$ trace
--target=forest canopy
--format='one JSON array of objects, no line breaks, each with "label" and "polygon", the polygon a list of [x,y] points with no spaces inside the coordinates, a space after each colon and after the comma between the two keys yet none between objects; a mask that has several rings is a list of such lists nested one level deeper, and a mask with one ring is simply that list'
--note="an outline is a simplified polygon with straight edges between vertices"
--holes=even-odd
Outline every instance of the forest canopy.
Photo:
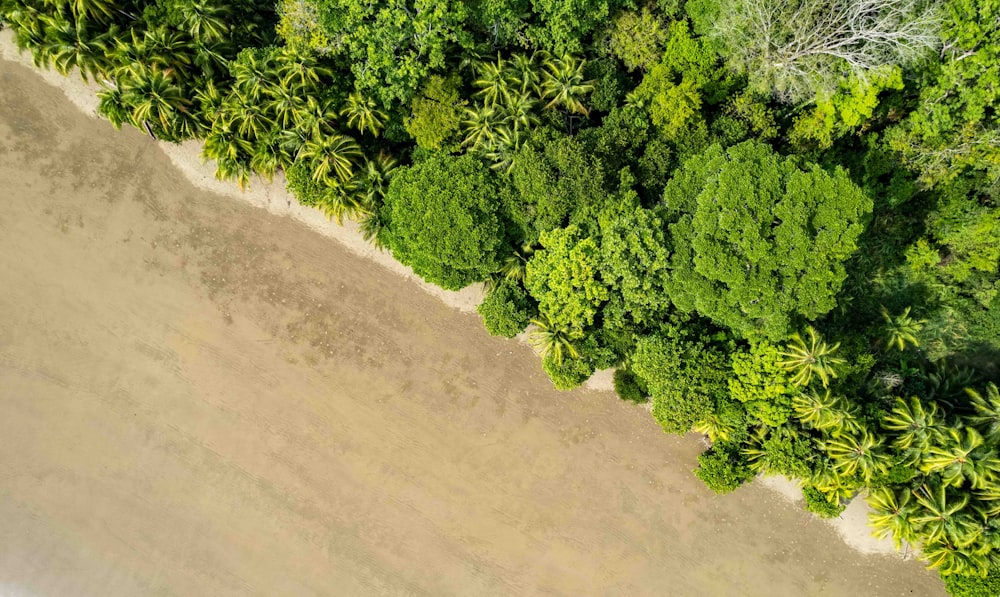
[{"label": "forest canopy", "polygon": [[373,0],[0,0],[0,20],[38,65],[94,81],[101,86],[99,111],[115,126],[131,125],[169,143],[199,138],[219,177],[244,186],[283,179],[299,201],[337,220],[356,220],[366,238],[444,289],[483,283],[488,295],[479,310],[489,333],[509,337],[526,332],[556,388],[576,388],[597,369],[615,368],[615,387],[624,400],[647,403],[666,433],[701,433],[711,442],[695,473],[714,491],[729,492],[759,474],[786,475],[802,484],[806,507],[820,516],[837,516],[850,499],[867,499],[875,534],[917,549],[955,595],[993,595],[1000,572],[1000,164],[1000,0]]}]

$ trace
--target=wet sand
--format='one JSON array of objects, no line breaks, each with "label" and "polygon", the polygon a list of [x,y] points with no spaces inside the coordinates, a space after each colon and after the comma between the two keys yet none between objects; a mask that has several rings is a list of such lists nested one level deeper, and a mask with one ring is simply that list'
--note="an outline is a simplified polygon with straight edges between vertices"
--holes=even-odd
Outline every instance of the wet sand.
[{"label": "wet sand", "polygon": [[602,392],[552,390],[531,350],[515,342],[489,338],[474,315],[450,309],[411,282],[354,255],[298,223],[191,187],[150,139],[86,117],[29,70],[0,60],[0,458],[0,593],[7,595],[502,595],[852,596],[943,595],[939,581],[917,562],[859,554],[843,544],[832,529],[758,486],[716,498],[691,475],[701,442],[662,435],[647,413]]}]

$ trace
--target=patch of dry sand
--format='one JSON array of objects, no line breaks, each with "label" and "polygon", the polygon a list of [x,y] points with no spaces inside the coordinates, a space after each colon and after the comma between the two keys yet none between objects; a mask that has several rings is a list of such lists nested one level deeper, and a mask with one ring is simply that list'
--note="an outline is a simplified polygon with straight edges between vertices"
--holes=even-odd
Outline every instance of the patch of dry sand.
[{"label": "patch of dry sand", "polygon": [[835,596],[943,595],[939,581],[915,562],[861,555],[836,540],[833,530],[754,485],[725,498],[713,496],[691,475],[700,442],[664,436],[645,412],[598,392],[555,393],[528,348],[486,336],[476,317],[455,311],[298,224],[192,188],[152,142],[135,131],[116,132],[50,92],[30,70],[0,61],[0,413],[0,593],[17,595],[436,595],[559,594]]}]

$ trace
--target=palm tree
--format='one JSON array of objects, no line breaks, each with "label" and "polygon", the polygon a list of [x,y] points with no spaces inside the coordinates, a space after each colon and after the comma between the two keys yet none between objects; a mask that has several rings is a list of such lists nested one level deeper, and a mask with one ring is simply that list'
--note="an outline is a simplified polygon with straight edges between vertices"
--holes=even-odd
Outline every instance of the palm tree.
[{"label": "palm tree", "polygon": [[542,94],[539,87],[540,79],[537,59],[541,56],[537,53],[532,55],[518,54],[513,55],[507,64],[505,75],[509,88],[513,88],[518,95],[533,94],[538,97]]},{"label": "palm tree", "polygon": [[905,489],[898,492],[888,486],[872,490],[866,501],[872,509],[868,516],[870,525],[874,528],[873,535],[879,539],[892,538],[896,549],[899,550],[903,541],[911,543],[917,539],[913,520],[918,508],[918,504],[912,500],[912,493]]},{"label": "palm tree", "polygon": [[975,370],[965,367],[958,367],[950,364],[944,358],[933,363],[923,375],[926,386],[926,393],[924,397],[927,401],[940,402],[954,408],[959,399],[964,398],[967,394],[965,389],[976,383],[977,377]]},{"label": "palm tree", "polygon": [[844,435],[825,441],[825,448],[833,462],[834,468],[842,475],[848,477],[858,474],[867,484],[876,475],[883,474],[887,471],[890,460],[889,456],[881,449],[881,441],[875,436],[866,430],[862,430],[858,435]]},{"label": "palm tree", "polygon": [[473,82],[473,86],[479,89],[474,95],[482,97],[485,105],[491,107],[506,104],[508,96],[507,75],[504,62],[498,55],[496,63],[486,62],[478,64],[476,70],[479,77]]},{"label": "palm tree", "polygon": [[840,503],[849,500],[858,489],[858,482],[852,478],[843,476],[828,461],[816,467],[809,476],[809,485],[824,494],[831,503]]},{"label": "palm tree", "polygon": [[570,112],[588,115],[588,111],[579,99],[594,89],[592,81],[585,81],[583,71],[585,62],[565,53],[561,58],[550,58],[544,61],[543,66],[542,85],[543,97],[550,100],[545,107],[550,108],[560,106]]},{"label": "palm tree", "polygon": [[303,158],[311,160],[313,169],[313,179],[317,182],[325,182],[328,186],[337,187],[351,178],[356,160],[363,155],[361,149],[353,138],[345,135],[333,134],[314,138],[304,144],[300,150],[298,158]]},{"label": "palm tree", "polygon": [[99,99],[98,109],[98,113],[106,117],[109,121],[116,129],[120,129],[124,123],[131,123],[131,116],[132,112],[131,108],[125,101],[120,88],[114,87],[102,86],[102,90],[96,93]]},{"label": "palm tree", "polygon": [[786,358],[778,363],[787,371],[794,372],[791,382],[802,387],[808,386],[814,374],[820,378],[824,387],[828,387],[830,378],[837,378],[837,366],[847,363],[844,359],[834,356],[841,343],[836,343],[831,346],[827,345],[813,327],[809,326],[806,331],[809,339],[808,345],[798,333],[793,334],[784,352],[778,353]]},{"label": "palm tree", "polygon": [[513,131],[513,133],[516,137],[521,130],[530,128],[538,125],[539,121],[538,117],[534,113],[534,109],[538,101],[526,92],[522,92],[515,95],[511,95],[507,104],[504,110],[504,121]]},{"label": "palm tree", "polygon": [[516,132],[513,132],[505,126],[498,126],[494,132],[491,143],[486,147],[482,148],[484,157],[492,161],[491,169],[497,170],[508,173],[513,166],[513,160],[514,154],[521,145],[520,139]]},{"label": "palm tree", "polygon": [[993,483],[989,483],[985,489],[975,494],[979,501],[978,505],[984,519],[987,520],[1000,515],[1000,485]]},{"label": "palm tree", "polygon": [[374,136],[378,137],[380,131],[384,126],[387,115],[378,109],[376,103],[370,98],[362,96],[358,91],[349,95],[345,105],[339,113],[347,118],[347,125],[362,133],[367,130]]},{"label": "palm tree", "polygon": [[271,118],[266,104],[251,100],[235,93],[227,103],[226,110],[229,121],[236,125],[238,134],[249,140],[253,141],[265,137],[276,128],[276,124]]},{"label": "palm tree", "polygon": [[33,61],[36,67],[41,68],[48,63],[48,59],[43,49],[46,43],[46,35],[43,17],[47,16],[35,8],[36,7],[19,3],[0,4],[0,11],[3,15],[4,21],[13,29],[15,37],[15,43],[19,50],[28,50],[32,52]]},{"label": "palm tree", "polygon": [[303,144],[312,139],[335,133],[334,123],[336,122],[337,114],[334,103],[328,99],[319,99],[312,95],[308,95],[301,110],[294,115],[296,120],[295,127],[302,140]]},{"label": "palm tree", "polygon": [[937,473],[941,475],[943,484],[961,487],[967,479],[973,488],[982,489],[1000,472],[1000,458],[996,458],[995,451],[984,445],[983,437],[976,428],[964,428],[964,434],[958,429],[950,428],[947,434],[940,434],[941,444],[930,446],[922,459],[921,470],[928,473]]},{"label": "palm tree", "polygon": [[273,62],[269,53],[264,50],[248,49],[241,52],[237,58],[230,63],[230,70],[234,80],[234,87],[241,96],[251,103],[260,103],[265,91],[272,86],[277,78]]},{"label": "palm tree", "polygon": [[133,106],[131,119],[136,125],[151,121],[160,124],[163,130],[171,134],[184,133],[183,116],[187,114],[187,107],[190,103],[183,90],[175,81],[175,71],[171,69],[161,69],[155,66],[135,73],[133,80],[127,82],[128,87],[124,87],[126,83],[122,81],[123,89],[123,97]]},{"label": "palm tree", "polygon": [[361,198],[365,212],[374,209],[381,204],[383,198],[388,189],[389,184],[398,167],[398,162],[395,157],[383,151],[374,159],[365,159],[362,168],[355,174],[350,183],[350,189]]},{"label": "palm tree", "polygon": [[972,546],[961,546],[944,539],[924,543],[921,548],[922,558],[928,562],[928,568],[938,570],[941,575],[959,574],[973,576],[985,576],[990,567],[991,561],[989,554],[991,548],[987,546],[976,545]]},{"label": "palm tree", "polygon": [[333,71],[319,62],[314,55],[308,53],[304,54],[298,54],[285,47],[277,57],[278,64],[277,73],[282,86],[312,92],[318,91],[324,79],[332,79]]},{"label": "palm tree", "polygon": [[473,152],[492,145],[496,136],[496,132],[501,120],[499,112],[495,108],[488,106],[480,106],[476,109],[465,109],[466,119],[461,122],[466,129],[466,135],[463,145],[469,147]]},{"label": "palm tree", "polygon": [[67,76],[74,67],[78,68],[83,79],[104,77],[106,72],[111,68],[111,63],[107,58],[112,45],[111,41],[118,32],[114,26],[99,33],[88,28],[91,22],[84,19],[69,20],[60,14],[40,16],[45,32],[43,45],[39,49],[40,55],[44,56],[44,60],[60,73]]},{"label": "palm tree", "polygon": [[707,435],[712,443],[722,440],[726,440],[735,429],[732,424],[723,420],[718,415],[713,413],[697,423],[692,428],[693,431]]},{"label": "palm tree", "polygon": [[964,417],[965,422],[974,426],[981,431],[985,440],[989,443],[995,445],[1000,439],[1000,392],[995,384],[991,383],[987,387],[985,397],[977,391],[971,388],[966,388],[966,392],[970,398],[970,402],[975,414]]},{"label": "palm tree", "polygon": [[575,359],[579,358],[580,354],[573,343],[583,337],[583,332],[563,326],[558,326],[552,323],[548,318],[548,317],[530,320],[537,327],[529,336],[529,341],[543,359],[551,355],[555,363],[562,363],[565,354]]},{"label": "palm tree", "polygon": [[917,335],[920,331],[926,322],[925,320],[916,320],[910,317],[910,307],[906,308],[903,313],[895,317],[891,316],[884,306],[881,309],[881,313],[886,323],[886,335],[888,346],[897,348],[899,351],[903,351],[908,343],[915,347],[919,346]]},{"label": "palm tree", "polygon": [[364,238],[373,244],[376,248],[383,249],[387,247],[387,240],[384,233],[386,229],[386,224],[385,217],[380,209],[371,209],[361,215],[359,221],[359,227]]},{"label": "palm tree", "polygon": [[839,406],[842,399],[833,396],[828,389],[821,396],[814,391],[807,394],[798,394],[793,399],[793,409],[800,422],[813,428],[828,433],[836,429],[841,429],[843,425],[843,416]]},{"label": "palm tree", "polygon": [[912,492],[920,507],[911,522],[918,528],[918,534],[925,545],[945,541],[952,546],[963,547],[968,546],[976,542],[984,529],[966,509],[969,501],[969,494],[948,494],[945,484],[940,484],[931,490],[925,484]]},{"label": "palm tree", "polygon": [[236,180],[240,188],[244,189],[248,183],[252,170],[250,165],[254,148],[252,143],[236,132],[234,125],[230,123],[217,121],[205,138],[202,154],[206,159],[214,159],[216,163],[216,177],[220,180]]},{"label": "palm tree", "polygon": [[166,69],[174,69],[177,78],[182,79],[186,77],[186,68],[193,64],[193,47],[189,39],[180,32],[162,26],[144,31],[142,42],[144,50],[151,57],[149,66],[156,65]]},{"label": "palm tree", "polygon": [[936,403],[931,402],[926,409],[924,404],[918,397],[914,396],[908,402],[897,397],[892,411],[883,418],[881,424],[884,429],[896,433],[893,445],[900,450],[909,451],[915,462],[925,453],[931,442],[941,431],[941,422],[938,417],[938,408]]},{"label": "palm tree", "polygon": [[514,253],[505,258],[499,272],[503,279],[518,282],[523,282],[526,271],[526,265],[528,260],[535,250],[535,245],[529,242],[522,242]]},{"label": "palm tree", "polygon": [[176,3],[183,19],[182,25],[197,45],[206,46],[224,41],[230,32],[228,21],[231,11],[230,4],[209,0],[187,0]]},{"label": "palm tree", "polygon": [[353,192],[347,185],[338,184],[328,189],[317,203],[316,207],[323,211],[329,219],[336,219],[338,224],[342,224],[345,216],[352,219],[365,212],[365,204],[362,196]]},{"label": "palm tree", "polygon": [[80,20],[88,19],[102,23],[108,22],[114,14],[115,8],[115,0],[63,0],[51,3],[68,6],[75,19]]},{"label": "palm tree", "polygon": [[270,183],[279,168],[287,168],[291,164],[293,156],[282,149],[278,131],[271,131],[256,140],[251,150],[251,158],[249,164],[251,168]]},{"label": "palm tree", "polygon": [[270,100],[265,104],[267,111],[273,115],[275,123],[283,129],[293,128],[298,120],[302,118],[303,113],[306,108],[306,98],[291,87],[281,84],[269,88],[268,93]]},{"label": "palm tree", "polygon": [[207,79],[200,85],[195,93],[195,99],[198,103],[199,108],[196,113],[201,117],[203,126],[206,130],[210,130],[213,124],[219,116],[225,112],[226,100],[226,95],[222,93],[211,79]]},{"label": "palm tree", "polygon": [[115,72],[115,78],[120,81],[123,77],[129,77],[134,73],[142,71],[149,67],[156,66],[162,68],[167,68],[171,66],[168,57],[156,54],[146,42],[145,38],[139,28],[134,27],[128,30],[128,36],[121,35],[114,38],[114,48],[110,51],[114,63],[121,65]]}]

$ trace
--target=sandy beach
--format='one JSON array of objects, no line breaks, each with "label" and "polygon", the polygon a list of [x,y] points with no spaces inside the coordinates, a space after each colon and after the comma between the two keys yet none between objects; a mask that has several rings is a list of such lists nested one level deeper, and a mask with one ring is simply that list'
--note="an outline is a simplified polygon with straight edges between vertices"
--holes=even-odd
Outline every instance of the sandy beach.
[{"label": "sandy beach", "polygon": [[600,391],[554,392],[529,347],[488,336],[472,312],[476,294],[450,297],[422,292],[413,277],[321,234],[276,194],[256,208],[192,185],[151,139],[92,118],[25,67],[0,60],[0,421],[0,595],[583,595],[940,596],[941,584],[921,563],[852,550],[832,529],[758,484],[718,498],[690,474],[702,445],[696,438],[665,437],[646,412]]}]

